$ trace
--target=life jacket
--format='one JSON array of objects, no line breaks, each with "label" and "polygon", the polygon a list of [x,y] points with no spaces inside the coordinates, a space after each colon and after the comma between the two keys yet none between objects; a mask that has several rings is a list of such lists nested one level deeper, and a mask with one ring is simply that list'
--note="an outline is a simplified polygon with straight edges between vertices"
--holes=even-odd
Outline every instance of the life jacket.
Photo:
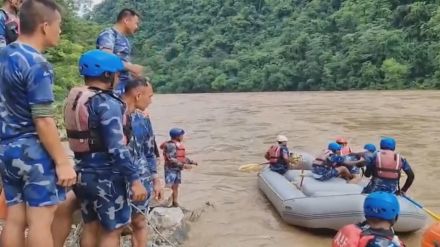
[{"label": "life jacket", "polygon": [[378,237],[383,238],[382,242],[383,246],[399,246],[404,247],[405,245],[393,234],[386,235],[382,232],[370,228],[367,224],[363,223],[364,224],[351,224],[344,227],[338,231],[334,238],[332,242],[332,247],[365,247],[373,240]]},{"label": "life jacket", "polygon": [[[91,98],[104,93],[107,93],[116,99],[122,102],[120,99],[107,91],[96,88],[84,86],[75,87],[70,90],[66,103],[64,111],[64,120],[70,149],[74,152],[75,156],[79,156],[97,152],[108,152],[103,142],[98,129],[99,122],[91,120],[89,115],[88,104]],[[124,140],[124,144],[126,145],[130,139],[131,134],[130,117],[125,113],[123,118]]]},{"label": "life jacket", "polygon": [[4,13],[6,19],[5,22],[5,34],[6,44],[9,44],[17,40],[18,37],[20,33],[20,23],[19,18],[13,15],[9,15],[4,9],[0,9],[0,11]]},{"label": "life jacket", "polygon": [[272,145],[267,152],[267,158],[270,164],[273,165],[280,163],[281,157],[281,147],[278,145]]},{"label": "life jacket", "polygon": [[330,166],[334,164],[329,164],[328,159],[333,153],[332,151],[327,149],[322,153],[316,157],[316,158],[313,162],[314,165],[328,165]]},{"label": "life jacket", "polygon": [[436,223],[432,225],[424,232],[422,239],[422,243],[421,247],[440,247],[440,223]]},{"label": "life jacket", "polygon": [[340,151],[341,155],[347,155],[352,153],[352,152],[351,148],[347,145],[348,146],[343,146]]},{"label": "life jacket", "polygon": [[186,151],[185,147],[183,143],[172,140],[170,140],[166,142],[162,144],[161,144],[160,148],[163,149],[163,155],[165,160],[165,164],[170,164],[170,160],[168,159],[167,150],[167,144],[171,144],[176,146],[176,159],[181,162],[184,163],[187,161],[186,156]]},{"label": "life jacket", "polygon": [[387,179],[391,179],[395,180],[400,178],[400,173],[402,168],[402,164],[400,155],[390,150],[381,150],[377,153],[376,158],[376,175],[378,178]]}]

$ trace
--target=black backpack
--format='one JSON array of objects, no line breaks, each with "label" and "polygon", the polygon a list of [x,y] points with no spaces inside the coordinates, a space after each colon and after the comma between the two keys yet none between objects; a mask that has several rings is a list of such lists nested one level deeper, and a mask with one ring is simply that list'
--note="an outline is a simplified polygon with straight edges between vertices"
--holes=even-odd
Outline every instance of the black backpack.
[{"label": "black backpack", "polygon": [[6,44],[9,44],[17,40],[19,34],[18,29],[19,31],[19,24],[13,19],[11,19],[6,11],[2,9],[0,9],[0,11],[4,14],[6,18],[5,25],[5,34]]}]

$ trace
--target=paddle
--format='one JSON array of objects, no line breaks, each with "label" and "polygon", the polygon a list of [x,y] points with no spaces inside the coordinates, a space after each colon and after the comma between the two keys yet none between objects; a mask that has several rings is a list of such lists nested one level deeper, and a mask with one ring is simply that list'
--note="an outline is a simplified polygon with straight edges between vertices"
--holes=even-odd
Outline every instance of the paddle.
[{"label": "paddle", "polygon": [[259,171],[262,167],[261,166],[270,163],[268,162],[263,162],[265,163],[255,164],[257,163],[253,164],[255,163],[251,164],[248,164],[240,166],[238,170],[240,171],[249,172]]},{"label": "paddle", "polygon": [[418,207],[424,210],[425,212],[438,221],[440,221],[440,216],[430,210],[425,208],[420,204],[415,201],[407,196],[403,194],[402,195],[403,197]]}]

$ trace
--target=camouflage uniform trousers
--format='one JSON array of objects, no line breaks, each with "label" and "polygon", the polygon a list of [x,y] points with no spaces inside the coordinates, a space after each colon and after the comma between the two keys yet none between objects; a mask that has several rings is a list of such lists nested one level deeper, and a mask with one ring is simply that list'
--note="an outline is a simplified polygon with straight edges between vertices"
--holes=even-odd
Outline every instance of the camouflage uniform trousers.
[{"label": "camouflage uniform trousers", "polygon": [[[149,171],[140,175],[140,179],[142,183],[146,189],[148,193],[148,194],[147,198],[143,201],[137,202],[132,202],[132,214],[140,213],[144,213],[145,214],[148,212],[149,204],[151,200],[153,197],[153,177]],[[147,162],[149,163],[153,162],[156,163],[156,159],[154,158],[146,158]]]},{"label": "camouflage uniform trousers", "polygon": [[80,202],[82,217],[86,224],[98,220],[103,227],[109,231],[117,229],[131,223],[131,209],[128,198],[128,184],[125,179],[121,175],[110,172],[93,173],[89,172],[79,172],[78,177],[78,182],[74,189],[74,191]]},{"label": "camouflage uniform trousers", "polygon": [[378,191],[393,193],[396,193],[398,190],[398,180],[386,180],[379,178],[373,177],[370,181],[368,185],[363,189],[362,193],[370,193]]},{"label": "camouflage uniform trousers", "polygon": [[165,173],[164,171],[165,179],[165,183],[167,187],[171,187],[172,185],[181,184],[181,169],[179,168],[171,167],[167,167],[169,166],[165,165]]},{"label": "camouflage uniform trousers", "polygon": [[57,185],[57,178],[54,163],[50,156],[36,137],[27,137],[13,140],[3,141],[0,145],[0,169],[4,187],[6,199],[8,206],[24,203],[32,207],[39,207],[55,205],[65,200],[65,189]]},{"label": "camouflage uniform trousers", "polygon": [[288,165],[280,163],[275,163],[277,164],[271,164],[269,168],[270,168],[270,170],[278,173],[282,175],[286,173],[288,170]]},{"label": "camouflage uniform trousers", "polygon": [[324,165],[313,165],[312,168],[312,174],[315,179],[319,181],[326,181],[339,176],[339,172],[333,167]]}]

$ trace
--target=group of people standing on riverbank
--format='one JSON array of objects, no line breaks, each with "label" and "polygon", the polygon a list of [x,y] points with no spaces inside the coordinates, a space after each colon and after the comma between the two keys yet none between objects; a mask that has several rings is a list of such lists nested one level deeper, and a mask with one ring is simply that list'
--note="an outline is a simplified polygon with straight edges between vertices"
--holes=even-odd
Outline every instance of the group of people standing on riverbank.
[{"label": "group of people standing on riverbank", "polygon": [[[53,85],[56,79],[51,65],[42,55],[46,49],[57,46],[60,38],[62,17],[60,6],[53,0],[6,0],[0,15],[0,166],[8,210],[1,240],[2,246],[62,246],[70,231],[73,213],[80,208],[84,224],[80,246],[119,246],[121,233],[128,225],[133,229],[132,240],[133,246],[147,246],[146,216],[151,198],[161,200],[163,186],[157,172],[157,162],[159,150],[147,110],[153,95],[152,81],[144,75],[144,67],[130,62],[131,46],[127,37],[134,34],[139,27],[140,15],[131,9],[123,9],[117,17],[115,25],[102,31],[97,38],[95,50],[84,52],[79,61],[79,73],[84,77],[84,84],[71,90],[66,100],[64,119],[69,145],[74,154],[74,159],[68,156],[59,138],[55,120]],[[182,169],[189,169],[197,163],[187,158],[183,143],[184,129],[174,128],[169,131],[170,140],[160,145],[164,155],[165,182],[173,191],[171,206],[179,207],[178,193]],[[24,232],[27,227],[29,231],[25,240]]]}]

